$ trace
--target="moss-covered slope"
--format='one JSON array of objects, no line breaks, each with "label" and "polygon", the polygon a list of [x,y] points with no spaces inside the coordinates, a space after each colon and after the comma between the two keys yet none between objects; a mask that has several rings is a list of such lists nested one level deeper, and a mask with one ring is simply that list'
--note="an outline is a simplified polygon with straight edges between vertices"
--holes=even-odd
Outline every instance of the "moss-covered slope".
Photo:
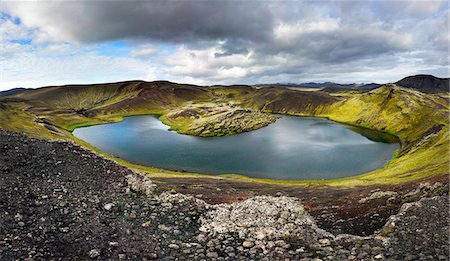
[{"label": "moss-covered slope", "polygon": [[[447,94],[428,94],[394,85],[387,85],[369,92],[349,91],[332,92],[318,91],[311,92],[269,87],[259,89],[246,86],[214,87],[205,87],[164,82],[151,82],[134,81],[109,84],[55,87],[49,87],[26,91],[0,99],[0,128],[24,133],[36,137],[72,139],[82,143],[69,133],[76,127],[118,121],[124,116],[144,114],[159,114],[164,122],[187,134],[201,135],[202,131],[196,131],[201,124],[190,117],[174,117],[193,104],[234,104],[252,112],[275,113],[292,115],[325,117],[339,122],[387,132],[398,136],[402,141],[402,148],[386,167],[360,176],[337,180],[325,181],[312,181],[307,183],[323,183],[341,185],[348,185],[398,182],[449,173],[448,166],[449,153],[448,118],[449,106]],[[230,134],[239,133],[231,128]],[[213,131],[213,135],[222,135],[224,132],[217,133]],[[217,117],[221,123],[228,121]],[[132,166],[142,170],[146,167]]]}]

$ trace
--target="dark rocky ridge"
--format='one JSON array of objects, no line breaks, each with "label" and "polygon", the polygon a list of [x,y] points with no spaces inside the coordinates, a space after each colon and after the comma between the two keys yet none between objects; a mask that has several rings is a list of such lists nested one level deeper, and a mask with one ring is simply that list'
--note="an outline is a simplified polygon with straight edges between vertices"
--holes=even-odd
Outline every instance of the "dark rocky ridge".
[{"label": "dark rocky ridge", "polygon": [[[265,197],[255,198],[231,205],[210,205],[201,200],[173,192],[155,193],[153,184],[138,174],[109,160],[69,142],[52,142],[30,139],[22,135],[0,130],[0,260],[148,260],[152,259],[169,260],[256,260],[303,259],[372,260],[448,260],[448,234],[448,187],[441,183],[423,183],[409,192],[409,196],[428,195],[425,199],[403,206],[398,215],[392,216],[382,230],[369,237],[361,237],[346,235],[333,235],[317,228],[314,221],[295,198],[281,197]],[[361,201],[380,200],[395,200],[395,193],[376,191]],[[229,218],[229,212],[247,222],[253,217],[259,224],[248,224],[235,232],[236,220]],[[260,236],[258,228],[274,226],[284,234],[275,237],[268,234]],[[213,220],[229,225],[222,231],[214,231],[210,225]],[[256,215],[252,211],[259,208],[262,212]]]},{"label": "dark rocky ridge", "polygon": [[444,92],[450,92],[449,82],[449,78],[440,78],[430,75],[417,75],[413,76],[409,76],[402,79],[395,84],[408,88],[416,89],[423,92],[429,93]]}]

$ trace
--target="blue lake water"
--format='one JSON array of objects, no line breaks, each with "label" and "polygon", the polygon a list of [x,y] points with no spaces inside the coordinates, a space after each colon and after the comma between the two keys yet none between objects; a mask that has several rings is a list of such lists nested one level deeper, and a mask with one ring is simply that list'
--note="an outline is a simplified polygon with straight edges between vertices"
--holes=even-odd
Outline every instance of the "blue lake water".
[{"label": "blue lake water", "polygon": [[178,134],[162,123],[154,115],[126,117],[122,122],[87,127],[75,129],[73,134],[103,151],[133,163],[173,170],[212,174],[239,174],[260,178],[283,179],[331,179],[356,175],[382,167],[392,158],[394,151],[400,147],[395,137],[382,133],[353,127],[318,118],[284,116],[271,125],[254,131],[231,136],[219,137],[200,137]]}]

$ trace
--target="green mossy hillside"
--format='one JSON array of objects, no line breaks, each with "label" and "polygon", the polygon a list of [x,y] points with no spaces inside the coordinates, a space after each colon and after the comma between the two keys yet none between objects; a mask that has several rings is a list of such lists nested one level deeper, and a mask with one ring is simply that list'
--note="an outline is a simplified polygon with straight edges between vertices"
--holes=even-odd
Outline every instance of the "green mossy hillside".
[{"label": "green mossy hillside", "polygon": [[[388,165],[381,169],[358,176],[336,180],[316,181],[269,181],[231,175],[222,178],[238,178],[247,181],[269,182],[280,184],[322,184],[346,186],[363,185],[378,183],[394,183],[425,178],[449,173],[449,127],[448,120],[449,110],[448,93],[428,94],[394,85],[386,85],[370,92],[354,91],[342,91],[331,93],[324,91],[306,91],[272,87],[254,88],[249,86],[205,87],[164,82],[150,82],[134,81],[109,84],[55,87],[49,87],[26,91],[0,100],[0,128],[25,133],[31,137],[69,139],[94,149],[89,145],[75,138],[70,132],[78,127],[121,121],[125,116],[152,114],[161,115],[160,119],[174,129],[182,133],[201,135],[197,127],[202,126],[201,121],[195,121],[195,111],[190,111],[188,107],[192,105],[218,107],[222,104],[233,104],[245,110],[263,115],[270,113],[304,116],[324,117],[335,121],[394,134],[401,139],[401,148]],[[147,172],[151,175],[176,175],[173,173],[135,165],[119,160],[123,164]],[[213,136],[239,133],[231,128],[229,133],[222,131],[219,125],[215,133],[215,127],[228,120],[217,117],[218,121],[213,126]],[[192,176],[192,174],[179,174],[183,176]]]},{"label": "green mossy hillside", "polygon": [[[311,102],[294,107],[289,110],[281,106],[268,106],[262,107],[267,111],[292,115],[324,117],[339,122],[386,132],[396,135],[401,139],[401,148],[395,157],[384,168],[356,177],[338,180],[340,182],[345,180],[345,184],[358,183],[387,182],[392,183],[423,178],[435,175],[444,175],[449,173],[449,139],[448,124],[449,108],[448,99],[440,95],[427,94],[417,91],[400,87],[395,85],[386,85],[369,92],[355,93],[347,96],[335,97],[336,101],[329,104],[324,104]],[[256,100],[251,99],[247,104],[253,107],[261,107],[259,103],[251,104]]]}]

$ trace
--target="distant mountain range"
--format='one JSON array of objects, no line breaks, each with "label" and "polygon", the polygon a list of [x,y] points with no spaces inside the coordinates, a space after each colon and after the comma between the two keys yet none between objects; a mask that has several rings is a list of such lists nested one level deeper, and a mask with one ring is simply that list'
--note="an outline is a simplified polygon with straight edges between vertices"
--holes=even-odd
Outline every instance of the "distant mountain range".
[{"label": "distant mountain range", "polygon": [[[449,92],[449,78],[439,78],[432,75],[417,75],[413,76],[409,76],[404,78],[398,81],[394,83],[403,87],[415,89],[426,93]],[[370,90],[375,89],[382,86],[383,84],[376,83],[360,84],[354,83],[346,84],[342,84],[331,82],[325,82],[321,83],[313,82],[309,82],[305,83],[301,83],[297,84],[293,83],[282,83],[264,84],[254,85],[257,87],[265,87],[274,86],[300,88],[323,88],[332,90],[333,89],[349,89]]]},{"label": "distant mountain range", "polygon": [[280,86],[288,87],[309,88],[334,88],[355,89],[359,88],[362,89],[374,89],[379,87],[383,85],[381,84],[376,83],[362,84],[353,83],[347,84],[341,84],[333,82],[325,82],[321,83],[313,82],[309,82],[305,83],[298,83],[300,84],[292,83],[281,83],[265,84],[261,84],[255,85],[253,86],[259,87]]},{"label": "distant mountain range", "polygon": [[[410,88],[418,90],[425,93],[448,92],[450,91],[449,82],[449,78],[439,78],[432,75],[415,75],[406,77],[394,83],[406,88]],[[368,91],[381,87],[383,84],[376,83],[360,84],[355,83],[343,84],[332,82],[325,82],[321,83],[313,82],[309,82],[305,83],[282,83],[262,84],[252,85],[255,87],[280,87],[303,88],[323,88],[330,91],[341,89],[354,89]],[[3,97],[20,93],[28,88],[14,88],[6,91],[0,91],[0,97]],[[233,85],[233,87],[244,86],[248,86],[246,85]],[[216,86],[226,86],[224,85],[213,85]]]}]

